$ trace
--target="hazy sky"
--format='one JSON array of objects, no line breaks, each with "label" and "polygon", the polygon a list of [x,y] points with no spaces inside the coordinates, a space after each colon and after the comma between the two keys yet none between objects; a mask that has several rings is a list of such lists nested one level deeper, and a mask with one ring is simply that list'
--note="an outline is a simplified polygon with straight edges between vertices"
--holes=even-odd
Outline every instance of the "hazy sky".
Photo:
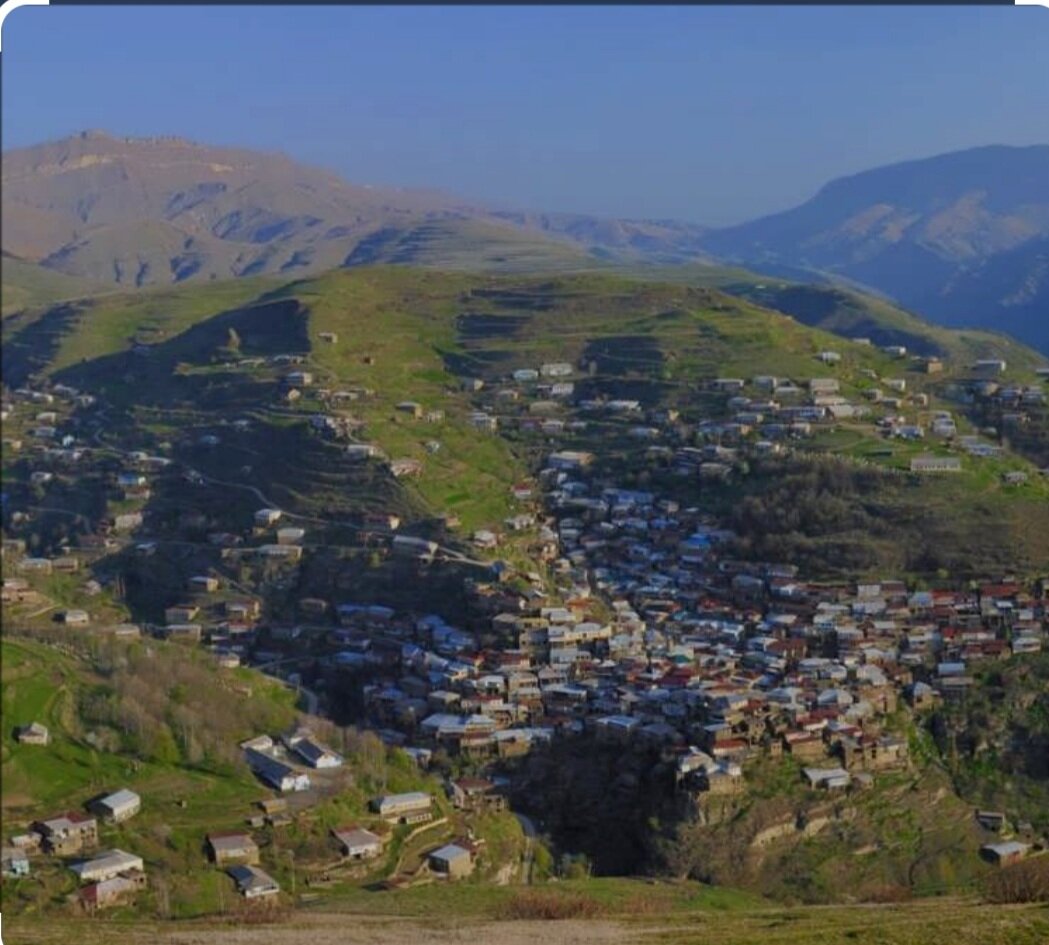
[{"label": "hazy sky", "polygon": [[471,197],[531,208],[727,223],[790,206],[810,196],[826,179],[885,163],[988,143],[1027,144],[1049,141],[1049,10],[1039,8],[499,7],[245,7],[22,7],[3,24],[2,146],[19,147],[91,127],[127,135],[176,134],[204,142],[277,150],[338,171],[356,183],[438,187]]}]

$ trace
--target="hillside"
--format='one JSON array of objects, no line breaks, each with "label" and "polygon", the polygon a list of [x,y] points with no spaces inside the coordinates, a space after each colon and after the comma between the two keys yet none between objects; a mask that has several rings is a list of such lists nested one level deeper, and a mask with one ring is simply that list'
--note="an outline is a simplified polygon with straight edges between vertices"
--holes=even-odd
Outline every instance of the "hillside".
[{"label": "hillside", "polygon": [[830,273],[869,285],[947,326],[995,326],[1044,351],[1049,351],[1049,330],[1042,315],[1046,302],[1045,239],[1049,229],[1049,146],[985,147],[887,166],[830,182],[809,201],[794,209],[705,235],[705,247],[711,252],[757,267],[786,265]]},{"label": "hillside", "polygon": [[[149,892],[122,916],[177,918],[238,913],[227,877],[208,862],[203,850],[205,834],[238,829],[274,792],[250,773],[237,746],[244,739],[288,730],[293,723],[306,723],[346,756],[346,766],[315,776],[311,790],[298,794],[285,822],[254,829],[266,868],[294,889],[295,877],[324,876],[327,888],[346,893],[407,868],[419,854],[406,829],[374,825],[388,840],[386,855],[362,869],[339,861],[329,830],[352,820],[371,822],[367,801],[381,791],[426,790],[435,796],[443,818],[427,831],[430,845],[468,827],[491,843],[482,876],[518,859],[521,829],[510,815],[491,814],[465,818],[448,810],[439,781],[420,772],[405,754],[386,750],[376,738],[295,711],[295,690],[252,669],[220,669],[206,654],[174,644],[126,642],[83,637],[70,639],[50,629],[3,639],[3,809],[5,833],[16,833],[34,820],[77,809],[101,794],[125,787],[141,795],[143,810],[130,820],[101,827],[101,844],[131,850],[146,860],[152,879]],[[64,861],[37,860],[31,877],[3,882],[4,915],[38,925],[41,914],[58,916],[76,884]],[[12,729],[29,721],[47,724],[52,738],[47,746],[18,744]]]},{"label": "hillside", "polygon": [[346,266],[394,264],[436,268],[451,271],[479,271],[496,273],[577,271],[597,268],[600,263],[581,248],[567,243],[555,242],[532,230],[515,230],[496,222],[471,219],[427,223],[411,228],[384,228],[364,238],[344,261]]},{"label": "hillside", "polygon": [[[153,673],[147,665],[152,658],[144,647],[123,650],[117,645],[97,645],[91,653],[77,647],[59,647],[54,633],[47,642],[9,637],[3,641],[4,721],[3,739],[4,815],[8,825],[45,812],[56,805],[74,806],[120,780],[151,794],[170,805],[182,793],[194,800],[182,818],[188,820],[221,810],[235,795],[252,798],[260,791],[245,770],[235,765],[237,741],[251,736],[257,727],[286,726],[294,719],[294,695],[277,683],[246,670],[222,677],[209,664],[191,652],[162,648],[163,669]],[[172,724],[179,711],[177,697],[167,706],[143,698],[151,686],[158,685],[165,698],[180,687],[204,685],[213,690],[212,700],[222,706],[242,688],[242,709],[236,717],[218,714],[202,701],[186,708],[180,724]],[[35,720],[49,726],[54,742],[45,753],[15,742],[11,729]],[[130,659],[117,674],[113,672],[122,652]]]},{"label": "hillside", "polygon": [[[794,758],[748,749],[747,771],[715,797],[675,779],[671,742],[626,748],[583,737],[559,698],[582,690],[552,682],[528,703],[487,692],[493,673],[529,638],[506,622],[568,600],[603,635],[619,594],[652,621],[653,652],[632,647],[612,662],[641,699],[670,678],[643,674],[676,629],[658,583],[680,574],[686,601],[709,614],[753,612],[747,571],[796,569],[804,610],[825,599],[845,615],[854,584],[901,579],[894,609],[925,587],[963,589],[1016,575],[1016,601],[1049,561],[1049,483],[1010,433],[989,433],[983,410],[1002,410],[972,359],[1006,353],[990,388],[1035,392],[1042,363],[1033,352],[997,336],[937,329],[939,362],[844,338],[716,288],[608,274],[486,275],[395,266],[360,266],[290,282],[264,277],[106,295],[4,319],[4,571],[5,661],[4,802],[15,826],[125,784],[142,791],[143,814],[102,836],[147,859],[151,885],[120,918],[241,915],[226,876],[207,867],[199,842],[208,829],[237,829],[268,792],[247,771],[236,744],[254,733],[285,734],[297,717],[291,687],[302,693],[309,725],[348,762],[320,772],[277,822],[255,821],[263,862],[282,886],[280,903],[367,911],[403,901],[370,889],[432,882],[423,855],[454,838],[481,837],[479,882],[464,882],[485,917],[513,907],[514,877],[574,883],[589,872],[689,877],[719,884],[712,892],[684,882],[668,895],[668,908],[732,907],[734,886],[796,902],[836,902],[979,890],[988,874],[964,776],[908,709],[878,709],[877,730],[910,754],[831,800]],[[440,818],[417,839],[410,823],[386,833],[388,853],[371,868],[336,861],[329,828],[368,819],[368,798],[401,789],[432,792]],[[4,885],[4,910],[28,918],[60,911],[74,881],[57,857],[36,858],[30,876]],[[607,493],[648,496],[648,519],[618,515],[569,543],[583,477]],[[498,776],[512,808],[451,809],[438,777]],[[1044,771],[1010,754],[1016,777],[998,782],[994,799],[1016,818],[1043,792]],[[520,730],[559,725],[557,738],[529,732],[522,751],[490,733],[479,756],[465,734],[486,709]],[[40,720],[55,733],[51,746],[16,744],[12,726]],[[615,917],[618,900],[596,883],[578,908]],[[717,528],[718,552],[695,568],[688,538]],[[744,649],[710,679],[759,678]],[[356,724],[430,754],[424,762],[357,732]],[[987,727],[994,745],[1020,729],[1018,701],[1006,728]],[[445,704],[472,713],[444,736]],[[950,723],[979,741],[983,714]],[[662,508],[680,522],[672,536],[643,537],[665,525]],[[1046,423],[1045,404],[1031,399],[1029,430]],[[586,463],[576,483],[549,462]],[[956,427],[948,436],[924,431],[945,413]],[[924,472],[913,463],[931,457],[952,471]],[[893,435],[899,413],[919,434]],[[821,633],[810,638],[813,656],[831,644]],[[747,284],[746,274],[722,271],[716,278]],[[707,736],[685,717],[688,740]],[[132,623],[133,643],[114,641]]]},{"label": "hillside", "polygon": [[[270,792],[249,774],[232,749],[237,739],[285,726],[295,717],[290,691],[250,670],[219,670],[203,655],[173,644],[90,643],[52,631],[2,641],[4,830],[13,833],[33,818],[73,808],[104,791],[127,786],[144,798],[142,812],[123,824],[102,826],[101,842],[142,855],[152,878],[137,904],[93,922],[66,918],[65,898],[76,886],[64,864],[36,861],[32,877],[4,881],[5,942],[41,945],[75,938],[89,945],[109,943],[118,932],[128,942],[240,942],[244,935],[233,923],[252,921],[251,941],[287,945],[309,942],[528,942],[538,934],[548,941],[634,943],[656,935],[667,943],[694,942],[695,928],[737,945],[819,943],[831,935],[872,945],[909,945],[951,932],[952,942],[1038,945],[1049,928],[1044,905],[992,909],[978,899],[945,896],[909,901],[901,886],[916,878],[919,893],[980,886],[992,873],[971,855],[980,839],[968,806],[952,796],[929,754],[916,773],[889,775],[875,790],[832,804],[795,786],[794,771],[770,771],[757,779],[754,795],[723,803],[728,816],[709,833],[686,826],[671,872],[695,868],[752,885],[758,878],[740,869],[742,859],[784,903],[749,892],[687,880],[600,877],[503,883],[489,871],[479,881],[378,891],[375,884],[412,850],[399,827],[389,857],[369,870],[338,865],[327,829],[367,815],[366,800],[375,790],[423,789],[441,796],[435,780],[414,771],[406,756],[380,748],[376,740],[311,720],[346,756],[350,772],[327,780],[308,810],[293,810],[290,825],[256,828],[263,864],[285,887],[301,891],[296,909],[252,909],[237,903],[227,877],[206,862],[201,845],[207,832],[240,829]],[[567,745],[534,768],[548,782],[549,800],[565,802],[551,826],[556,835],[571,823],[576,841],[601,807],[592,791],[604,793],[608,817],[631,803],[630,791],[654,787],[661,766],[621,752]],[[514,862],[522,842],[509,815],[474,819],[473,827]],[[655,799],[649,797],[605,831],[604,849],[628,842],[642,826],[650,842],[659,842],[644,815]],[[16,744],[9,729],[29,719],[48,724],[53,741],[46,747]],[[802,905],[844,888],[864,904]]]},{"label": "hillside", "polygon": [[[126,650],[128,662],[114,675],[122,650],[118,645],[96,647],[93,654],[71,652],[69,648],[27,639],[13,639],[7,634],[3,642],[3,809],[5,832],[15,832],[37,818],[76,808],[101,793],[127,786],[146,799],[143,813],[127,825],[113,827],[106,843],[132,848],[152,862],[169,883],[174,913],[193,912],[217,894],[215,881],[194,858],[206,831],[236,826],[250,805],[267,794],[237,758],[236,740],[254,736],[259,727],[286,726],[295,718],[292,693],[248,670],[223,677],[199,655],[165,648],[156,654],[141,646]],[[42,868],[26,880],[4,883],[4,915],[37,915],[58,905],[76,884],[61,863]],[[16,744],[12,730],[33,720],[49,726],[52,742],[46,747]],[[184,694],[197,692],[189,705]]]},{"label": "hillside", "polygon": [[1042,361],[1041,356],[1006,334],[976,323],[966,328],[947,329],[868,291],[823,279],[806,281],[802,273],[786,276],[709,263],[692,263],[672,266],[632,265],[622,268],[638,279],[707,286],[790,316],[803,324],[855,340],[867,339],[876,346],[904,346],[915,355],[948,357],[960,363],[993,354],[1027,367]]},{"label": "hillside", "polygon": [[597,258],[623,264],[641,259],[664,264],[678,264],[686,262],[712,261],[702,245],[709,228],[690,223],[670,220],[643,221],[596,217],[578,214],[529,212],[523,211],[492,211],[494,218],[556,237],[569,239],[585,248]]},{"label": "hillside", "polygon": [[[613,470],[637,450],[628,429],[597,422],[553,438],[519,432],[521,405],[491,400],[507,372],[552,358],[586,366],[577,397],[637,397],[646,409],[680,410],[685,423],[722,415],[725,406],[701,390],[717,374],[748,376],[774,370],[803,383],[828,371],[814,355],[835,347],[846,357],[838,374],[855,397],[873,385],[869,377],[903,371],[912,390],[932,399],[925,412],[942,407],[965,414],[952,385],[969,376],[973,357],[1007,354],[1009,377],[1032,383],[1038,358],[1021,347],[980,333],[962,337],[940,331],[946,370],[933,376],[870,345],[855,344],[717,290],[596,275],[522,278],[446,274],[393,267],[345,271],[282,286],[242,281],[62,306],[28,324],[10,323],[5,334],[4,376],[17,385],[36,373],[101,394],[110,405],[103,437],[112,445],[141,438],[171,443],[172,457],[244,493],[236,505],[229,487],[217,490],[209,512],[215,526],[234,524],[254,490],[303,516],[351,521],[383,507],[400,512],[418,533],[451,534],[435,524],[441,516],[456,515],[464,533],[497,524],[514,510],[509,487],[529,475],[554,442],[586,450],[599,445]],[[1031,470],[1026,488],[1010,489],[999,482],[1007,470],[1033,469],[1017,454],[966,464],[962,477],[908,483],[895,478],[925,445],[899,442],[889,448],[872,426],[845,422],[816,435],[793,456],[753,462],[747,477],[697,492],[689,482],[662,476],[681,497],[730,516],[754,556],[778,550],[823,573],[867,573],[884,569],[981,572],[1045,560],[1045,480]],[[282,372],[268,360],[291,353],[306,362],[329,393],[343,386],[350,400],[336,411],[354,425],[353,441],[368,443],[419,471],[400,478],[378,463],[359,468],[340,460],[338,447],[310,433],[310,417],[333,406],[311,390],[295,405],[283,401]],[[764,499],[786,480],[801,490],[793,506],[819,505],[803,529]],[[503,433],[479,437],[471,419],[482,400],[502,416]],[[150,499],[147,510],[170,517],[185,489],[176,482]],[[412,421],[397,409],[406,400],[441,417],[433,424]],[[224,449],[201,449],[198,439],[216,435],[232,444]],[[308,581],[331,581],[330,568],[320,560]],[[480,394],[463,389],[464,375],[488,384]],[[233,330],[239,343],[236,355],[226,348]],[[819,497],[820,489],[837,497],[831,506]],[[1028,431],[1042,429],[1037,410]]]},{"label": "hillside", "polygon": [[[950,324],[990,325],[983,312],[1001,313],[1007,330],[1044,350],[1045,324],[1045,314],[1049,307],[1049,237],[1042,236],[1028,241],[1013,249],[993,255],[959,271],[943,289],[943,310],[950,308],[953,314]],[[922,308],[932,315],[937,315],[937,302],[931,301]]]},{"label": "hillside", "polygon": [[443,194],[352,185],[332,173],[301,165],[283,156],[201,145],[175,138],[117,138],[99,131],[4,154],[3,250],[57,274],[90,280],[88,284],[60,283],[34,294],[18,283],[41,284],[45,277],[15,267],[5,281],[5,311],[98,290],[91,283],[129,288],[257,275],[299,277],[343,266],[397,263],[455,270],[534,273],[716,263],[717,258],[737,261],[798,283],[834,279],[858,289],[865,285],[946,326],[1000,329],[1045,352],[1049,347],[1044,321],[1049,225],[1049,146],[980,148],[881,168],[831,182],[802,207],[720,231],[676,221],[646,221],[490,208]]},{"label": "hillside", "polygon": [[[757,889],[777,900],[813,903],[936,895],[949,890],[976,889],[990,871],[977,852],[988,836],[973,819],[971,804],[955,795],[931,753],[917,752],[910,770],[880,775],[869,789],[847,799],[828,800],[826,793],[805,788],[797,759],[766,760],[748,769],[748,789],[736,796],[704,797],[695,810],[683,813],[669,764],[656,751],[579,741],[560,744],[549,755],[530,758],[524,768],[520,799],[526,810],[541,819],[562,846],[587,852],[598,874],[629,875],[639,872],[699,880],[721,887]],[[913,729],[901,732],[917,747],[926,736]],[[895,722],[909,728],[901,713]]]},{"label": "hillside", "polygon": [[0,261],[0,277],[2,281],[2,313],[4,317],[19,311],[53,304],[60,301],[89,296],[111,291],[110,287],[79,277],[67,275],[17,258],[4,253]]},{"label": "hillside", "polygon": [[965,797],[982,806],[992,806],[1006,799],[1018,805],[1024,819],[1049,824],[1049,659],[1044,655],[1038,658],[991,668],[979,675],[979,687],[964,704],[945,706],[931,717],[929,727],[946,759],[953,778]]}]

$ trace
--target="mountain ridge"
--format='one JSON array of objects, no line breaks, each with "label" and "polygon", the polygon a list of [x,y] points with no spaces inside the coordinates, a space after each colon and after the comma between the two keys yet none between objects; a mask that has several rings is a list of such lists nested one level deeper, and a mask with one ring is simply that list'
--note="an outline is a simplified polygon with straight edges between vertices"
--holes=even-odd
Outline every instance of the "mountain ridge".
[{"label": "mountain ridge", "polygon": [[332,171],[301,164],[284,154],[201,144],[176,136],[138,138],[92,131],[3,154],[3,250],[51,272],[124,288],[261,275],[297,276],[361,264],[392,263],[500,272],[577,271],[638,264],[675,265],[729,261],[772,275],[867,289],[947,327],[994,327],[1049,352],[1049,145],[991,145],[883,166],[832,180],[800,206],[735,226],[716,229],[674,220],[636,220],[489,206],[434,190],[373,187],[349,183]]},{"label": "mountain ridge", "polygon": [[1049,322],[1043,316],[1049,301],[1049,243],[1049,145],[1010,146],[992,145],[888,165],[833,180],[798,207],[706,234],[705,246],[712,253],[753,267],[793,265],[872,287],[941,324],[952,326],[992,325],[1044,350],[1049,350]]}]

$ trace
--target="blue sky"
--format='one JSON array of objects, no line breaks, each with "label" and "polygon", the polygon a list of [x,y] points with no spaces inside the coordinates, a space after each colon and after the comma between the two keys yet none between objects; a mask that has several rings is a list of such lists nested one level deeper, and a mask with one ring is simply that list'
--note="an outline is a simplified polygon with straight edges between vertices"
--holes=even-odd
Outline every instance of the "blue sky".
[{"label": "blue sky", "polygon": [[19,147],[91,127],[127,135],[174,134],[205,142],[275,150],[336,170],[356,183],[435,187],[504,205],[721,224],[785,208],[807,198],[827,179],[894,161],[989,143],[1024,144],[1049,142],[1049,9],[1029,8],[442,7],[22,7],[4,23],[2,64],[3,148]]}]

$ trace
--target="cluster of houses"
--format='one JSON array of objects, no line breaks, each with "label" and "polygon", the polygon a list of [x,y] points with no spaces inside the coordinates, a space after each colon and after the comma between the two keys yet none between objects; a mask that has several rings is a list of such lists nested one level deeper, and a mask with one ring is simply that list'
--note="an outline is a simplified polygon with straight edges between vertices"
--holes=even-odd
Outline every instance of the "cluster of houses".
[{"label": "cluster of houses", "polygon": [[338,768],[343,765],[343,757],[319,741],[308,731],[298,730],[276,741],[270,735],[261,735],[240,744],[245,759],[251,769],[262,782],[278,792],[298,792],[308,790],[312,784],[308,769],[319,770]]},{"label": "cluster of houses", "polygon": [[[27,832],[12,837],[2,851],[2,876],[15,879],[31,875],[31,857],[46,856],[62,860],[81,885],[73,898],[88,913],[134,902],[137,892],[147,886],[146,866],[141,856],[118,849],[100,849],[100,825],[122,824],[140,812],[141,797],[127,788],[96,798],[86,805],[86,812],[68,811],[35,821]],[[358,823],[331,829],[330,836],[344,861],[350,864],[367,864],[381,857],[390,842],[392,829],[402,824],[411,827],[431,823],[436,812],[433,795],[422,791],[378,796],[369,805],[378,826],[371,829]],[[248,900],[265,899],[281,893],[280,885],[261,865],[260,847],[250,832],[243,831],[209,832],[203,840],[207,859],[230,876],[241,895]],[[481,843],[468,837],[440,845],[425,855],[427,874],[437,878],[458,879],[473,873]],[[476,777],[449,782],[448,792],[455,808],[467,813],[502,809],[506,800],[493,783]],[[299,751],[300,760],[316,766],[316,744],[306,732],[293,732],[281,741]],[[263,822],[278,826],[289,821],[281,816],[286,803],[278,797],[260,802],[267,816],[249,819],[250,826],[261,826]],[[266,736],[244,744],[246,754],[263,753],[273,748]]]},{"label": "cluster of houses", "polygon": [[86,805],[86,811],[68,811],[35,821],[27,832],[12,836],[2,855],[2,870],[5,877],[22,877],[31,874],[31,856],[44,855],[64,860],[81,885],[74,897],[87,912],[125,903],[134,899],[136,892],[147,884],[143,858],[119,849],[99,850],[99,821],[108,824],[119,824],[137,815],[141,808],[141,797],[131,790],[122,789],[95,798]]},{"label": "cluster of houses", "polygon": [[[427,792],[418,791],[376,796],[368,806],[376,822],[368,826],[357,823],[330,828],[329,834],[343,861],[352,866],[369,867],[387,851],[394,828],[401,826],[415,828],[432,823],[436,812],[433,796]],[[205,844],[209,860],[230,875],[245,898],[252,899],[274,896],[280,892],[280,885],[260,865],[260,847],[250,833],[242,831],[208,833]],[[438,846],[425,855],[427,874],[438,878],[457,879],[471,874],[476,864],[479,847],[478,842],[466,838]],[[457,809],[468,811],[494,809],[493,799],[504,802],[503,795],[494,793],[494,784],[480,779],[464,779],[449,783],[449,792]],[[262,803],[271,809],[279,809],[275,801]]]},{"label": "cluster of houses", "polygon": [[[981,436],[959,436],[958,421],[950,411],[930,408],[926,393],[909,391],[908,378],[842,371],[842,354],[828,349],[815,355],[829,375],[799,380],[773,375],[712,378],[697,402],[709,415],[686,426],[677,408],[646,408],[636,399],[593,395],[590,373],[569,362],[549,362],[510,371],[499,383],[471,379],[463,386],[475,394],[475,409],[467,419],[476,429],[491,432],[504,427],[556,438],[609,430],[627,435],[644,447],[646,458],[662,458],[681,475],[725,480],[744,467],[747,454],[778,452],[838,421],[869,423],[890,440],[932,440],[951,449],[911,457],[908,469],[919,474],[959,472],[963,456],[994,457],[1002,454],[1002,447]],[[83,570],[97,557],[114,551],[146,526],[143,509],[132,507],[149,499],[154,489],[153,475],[172,466],[169,458],[138,450],[126,453],[121,467],[107,473],[111,496],[122,504],[90,534],[76,536],[76,548],[46,557],[30,554],[21,539],[4,540],[5,556],[14,557],[17,576],[4,575],[4,603],[32,603],[40,597],[31,580],[36,576]],[[7,392],[3,405],[5,419],[16,419],[32,442],[30,480],[44,489],[88,466],[95,447],[69,412],[97,404],[94,396],[59,384]],[[1002,409],[1002,427],[1026,424],[1033,411],[1045,409],[1041,384],[1011,385],[1004,381],[1005,362],[989,359],[970,365],[969,378],[950,382],[945,395],[961,401],[990,400]],[[298,563],[304,554],[305,529],[280,520],[280,509],[260,509],[255,518],[254,542],[246,546],[243,536],[217,532],[207,537],[228,557],[252,556],[266,562]],[[415,458],[386,458],[378,446],[352,440],[357,425],[338,413],[319,413],[307,419],[324,436],[347,439],[346,456],[355,459],[383,459],[396,479],[424,474],[424,462]],[[280,373],[281,392],[309,390],[323,406],[374,396],[371,388],[321,389],[303,354],[278,354],[264,360]],[[527,513],[476,531],[472,543],[484,552],[498,550],[504,532],[528,532],[534,521]],[[395,553],[432,559],[437,547],[407,534],[389,540]],[[444,421],[444,411],[405,400],[395,406],[400,413],[435,424]],[[171,637],[194,641],[208,632],[194,619],[168,622]],[[95,626],[91,609],[79,606],[57,614],[69,626]],[[589,462],[589,454],[564,448],[556,456],[567,465]],[[1006,486],[1023,487],[1029,473],[1015,469],[1002,474]],[[199,575],[201,585],[186,588],[194,594],[214,592],[215,575]],[[938,373],[943,363],[927,358],[914,362],[924,373]],[[97,595],[103,587],[89,575],[81,588],[87,596]],[[895,359],[906,358],[906,349],[898,345],[884,348]],[[148,555],[156,543],[139,541],[139,549]],[[190,469],[185,476],[201,484],[205,479]],[[435,440],[426,449],[436,451],[441,445]],[[363,522],[362,535],[374,534]],[[252,423],[241,418],[232,427]],[[203,438],[222,442],[215,434]]]},{"label": "cluster of houses", "polygon": [[[586,395],[586,379],[578,385],[568,379],[576,373],[569,363],[513,370],[500,385],[485,387],[470,422],[479,429],[508,428],[552,438],[598,433],[624,434],[646,448],[646,457],[666,459],[682,475],[698,474],[705,479],[728,479],[748,453],[778,453],[841,422],[867,427],[887,440],[885,454],[893,453],[892,441],[929,441],[930,452],[911,458],[908,470],[920,474],[962,471],[962,455],[983,458],[1002,456],[1002,447],[978,435],[959,436],[959,421],[950,410],[931,408],[928,393],[909,390],[906,376],[881,376],[867,368],[847,382],[838,376],[814,377],[799,381],[775,375],[711,378],[705,392],[724,399],[722,404],[688,425],[677,408],[645,408],[640,400]],[[1004,387],[989,378],[1005,370],[1003,362],[990,359],[971,365],[970,379],[949,383],[943,395],[965,404],[989,397],[1004,410],[1001,426],[1007,428],[1028,423],[1032,414],[1016,411],[1044,409],[1045,395],[1040,384]],[[911,368],[926,374],[939,374],[944,366],[938,358],[916,358]],[[828,350],[817,353],[816,361],[835,369],[843,361],[840,352]],[[1026,473],[1005,473],[1006,485],[1023,485]],[[906,347],[891,344],[883,350],[899,360],[906,356]]]},{"label": "cluster of houses", "polygon": [[[536,581],[529,592],[480,582],[471,589],[480,621],[468,627],[453,626],[438,615],[401,614],[385,606],[333,602],[317,669],[336,678],[342,670],[369,672],[363,695],[371,721],[387,740],[402,746],[423,762],[439,749],[483,763],[568,734],[659,746],[677,759],[678,784],[696,799],[744,791],[746,763],[763,756],[795,758],[807,786],[829,792],[866,786],[881,772],[908,766],[908,744],[886,723],[902,701],[919,712],[945,700],[964,699],[977,664],[1041,650],[1046,636],[1046,602],[1017,581],[986,582],[971,590],[910,591],[902,581],[833,585],[805,582],[791,565],[734,561],[722,553],[729,534],[697,512],[646,491],[614,487],[590,480],[591,455],[563,450],[552,453],[538,479],[545,490],[545,512],[536,514],[532,531],[550,549],[549,564],[560,585],[556,600]],[[429,816],[426,797],[398,797],[375,813],[408,824]],[[519,484],[521,498],[534,498],[539,488]]]}]

